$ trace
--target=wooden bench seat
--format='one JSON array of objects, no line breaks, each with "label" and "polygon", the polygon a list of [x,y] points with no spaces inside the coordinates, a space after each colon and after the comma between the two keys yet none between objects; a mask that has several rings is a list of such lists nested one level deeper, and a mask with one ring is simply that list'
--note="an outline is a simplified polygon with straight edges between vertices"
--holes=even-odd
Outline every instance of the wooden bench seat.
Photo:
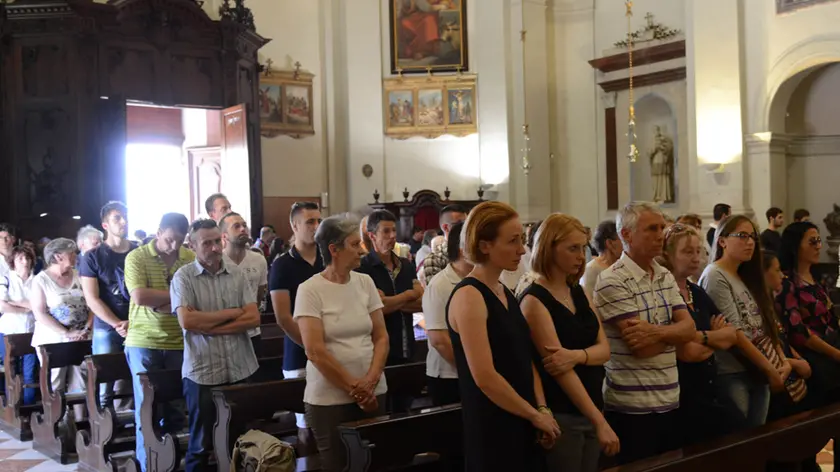
[{"label": "wooden bench seat", "polygon": [[430,460],[437,464],[432,469],[443,470],[443,464],[460,464],[463,453],[463,425],[460,405],[449,405],[414,412],[380,417],[341,425],[339,431],[348,453],[348,472],[357,472],[394,470]]},{"label": "wooden bench seat", "polygon": [[[85,357],[91,354],[91,341],[80,341],[44,345],[37,347],[41,354],[42,363],[39,375],[43,411],[31,413],[31,426],[34,438],[32,448],[63,464],[76,460],[75,436],[66,434],[58,425],[65,417],[69,408],[86,402],[85,393],[68,393],[52,390],[50,373],[52,368],[79,366],[83,364]],[[88,421],[68,418],[65,422],[69,430],[88,430]]]},{"label": "wooden bench seat", "polygon": [[[89,417],[90,431],[78,431],[76,439],[76,448],[79,459],[80,468],[90,471],[111,472],[122,468],[120,464],[134,457],[135,441],[135,410],[116,411],[112,406],[104,407],[100,404],[99,389],[100,384],[125,379],[127,386],[131,386],[131,373],[124,353],[89,355],[85,360],[87,371],[87,380],[86,401]],[[124,394],[114,396],[115,400],[134,396],[130,391]]]},{"label": "wooden bench seat", "polygon": [[0,347],[5,349],[4,370],[6,389],[2,406],[2,416],[0,416],[0,429],[9,434],[19,441],[28,441],[33,439],[30,423],[31,415],[36,412],[40,413],[43,409],[39,401],[32,405],[23,405],[23,388],[39,388],[39,383],[28,385],[24,384],[23,376],[17,373],[14,367],[24,355],[35,355],[35,349],[31,345],[32,333],[4,335],[4,346]]},{"label": "wooden bench seat", "polygon": [[728,435],[709,442],[696,445],[625,465],[608,469],[604,472],[707,472],[711,471],[766,472],[767,464],[772,462],[774,471],[797,471],[799,463],[818,454],[830,439],[840,437],[840,404],[830,406],[805,412],[775,421],[753,429]]},{"label": "wooden bench seat", "polygon": [[[147,372],[139,374],[140,383],[143,387],[144,397],[141,407],[141,426],[147,458],[147,472],[170,472],[183,469],[183,463],[187,449],[189,433],[184,431],[162,434],[154,421],[154,413],[158,404],[184,399],[180,369]],[[258,378],[282,378],[282,357],[258,359],[260,367],[254,377]]]}]

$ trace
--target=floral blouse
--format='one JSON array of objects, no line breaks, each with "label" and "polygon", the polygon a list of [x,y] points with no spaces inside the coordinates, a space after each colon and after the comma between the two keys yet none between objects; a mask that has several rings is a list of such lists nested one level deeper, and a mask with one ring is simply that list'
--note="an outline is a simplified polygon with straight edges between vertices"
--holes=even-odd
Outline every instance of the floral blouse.
[{"label": "floral blouse", "polygon": [[802,348],[810,336],[817,335],[822,339],[838,330],[838,323],[831,310],[832,305],[823,287],[817,284],[808,284],[790,277],[784,279],[781,290],[775,299],[775,306],[787,333],[788,339],[795,348]]}]

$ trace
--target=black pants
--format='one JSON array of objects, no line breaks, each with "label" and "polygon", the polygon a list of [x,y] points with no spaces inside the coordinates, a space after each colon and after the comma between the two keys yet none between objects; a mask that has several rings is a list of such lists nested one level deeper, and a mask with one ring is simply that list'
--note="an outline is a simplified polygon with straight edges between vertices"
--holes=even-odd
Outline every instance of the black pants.
[{"label": "black pants", "polygon": [[620,451],[616,458],[617,464],[622,465],[680,448],[680,437],[678,426],[678,409],[666,413],[628,414],[613,412],[605,412],[605,418],[619,438],[621,446]]},{"label": "black pants", "polygon": [[[183,381],[183,392],[186,400],[188,411],[189,430],[190,434],[185,462],[185,472],[202,472],[210,469],[208,465],[210,456],[213,449],[213,429],[216,422],[216,411],[212,396],[212,388],[231,384],[215,385],[204,385],[198,384],[184,377]],[[236,383],[245,383],[248,379]]]},{"label": "black pants", "polygon": [[435,378],[427,376],[427,382],[428,390],[434,406],[441,406],[461,402],[461,398],[458,379]]}]

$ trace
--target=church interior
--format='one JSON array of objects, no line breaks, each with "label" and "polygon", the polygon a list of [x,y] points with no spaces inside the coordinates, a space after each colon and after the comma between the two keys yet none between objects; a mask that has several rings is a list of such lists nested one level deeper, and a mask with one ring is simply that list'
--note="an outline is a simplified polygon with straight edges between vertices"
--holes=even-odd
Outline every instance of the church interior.
[{"label": "church interior", "polygon": [[[454,257],[469,258],[475,211],[503,203],[521,222],[522,257],[499,272],[502,305],[521,304],[522,318],[532,323],[518,285],[551,278],[536,269],[537,246],[555,214],[570,215],[586,242],[578,249],[589,262],[606,260],[611,275],[632,254],[629,232],[638,221],[661,217],[663,242],[686,224],[698,235],[702,265],[687,279],[677,277],[677,269],[651,258],[649,271],[665,306],[651,308],[644,293],[631,295],[644,304],[616,316],[641,315],[660,328],[667,348],[644,360],[642,370],[665,370],[659,356],[671,355],[681,377],[687,341],[666,341],[687,311],[696,322],[697,342],[716,361],[719,378],[725,374],[720,350],[742,350],[727,356],[748,365],[752,351],[775,362],[749,334],[751,322],[780,343],[776,355],[786,389],[758,382],[769,398],[769,418],[706,440],[630,455],[642,439],[625,438],[620,428],[653,435],[654,423],[639,423],[638,416],[663,418],[666,413],[620,414],[634,419],[606,427],[627,455],[610,447],[604,427],[584,430],[577,450],[595,441],[595,460],[557,468],[562,471],[834,471],[833,439],[840,433],[840,380],[831,388],[818,384],[822,368],[840,379],[840,197],[830,189],[840,180],[840,0],[0,0],[0,342],[5,390],[0,401],[0,471],[388,470],[507,470],[483,468],[462,437],[477,424],[468,419],[466,387],[484,393],[487,404],[523,419],[501,396],[460,381],[462,403],[440,406],[427,379],[432,360],[456,365],[459,381],[475,367],[448,303],[455,304],[461,273]],[[287,289],[273,285],[344,260],[319,242],[327,221],[352,220],[380,302],[367,342],[377,343],[378,318],[391,341],[387,367],[388,400],[347,401],[379,416],[340,416],[325,440],[323,404],[313,407],[314,347],[306,346],[313,314],[299,314],[306,276]],[[217,231],[222,269],[244,252],[260,253],[260,280],[252,283],[262,334],[252,340],[256,375],[203,384],[187,366],[221,353],[241,366],[249,364],[210,339],[234,334],[185,327],[211,274],[197,247],[202,232]],[[595,401],[586,403],[597,417],[612,424],[622,392],[655,392],[647,373],[634,373],[633,383],[621,386],[621,370],[638,371],[614,359],[631,355],[615,347],[628,339],[612,312],[605,274],[583,287],[584,267],[569,288],[597,317],[607,356]],[[76,242],[75,276],[90,309],[86,339],[67,326],[63,336],[40,346],[31,340],[43,315],[57,319],[47,287],[53,242]],[[765,271],[775,259],[785,273],[781,293],[765,287],[761,296],[736,264],[732,311],[750,311],[742,327],[706,285],[728,246],[751,243],[750,255]],[[168,350],[130,340],[137,312],[153,318],[165,312],[183,328],[182,363],[156,371],[148,366],[136,371],[129,349]],[[115,276],[96,276],[95,244],[88,256],[82,244],[91,229],[112,256],[130,247],[130,255],[152,245],[146,287],[136,294],[123,253]],[[571,369],[588,390],[574,390],[561,380],[544,394],[561,395],[578,420],[592,421],[576,398],[589,391],[584,375],[595,347],[578,349],[577,367],[548,374],[551,354],[533,353],[537,380],[553,382]],[[42,300],[13,302],[16,247],[28,245],[43,272]],[[693,314],[698,301],[666,302],[662,283],[671,280],[676,291],[703,286],[725,319],[704,329]],[[195,430],[167,431],[157,409],[186,398],[189,416],[214,410],[203,440]],[[429,329],[432,276],[445,267],[458,277],[441,302],[444,324]],[[258,453],[240,439],[257,430],[269,434],[254,441],[281,440],[276,469],[245,462]],[[795,378],[821,397],[793,413],[774,416],[776,395],[791,395]],[[197,268],[185,314],[175,305],[180,260]],[[119,352],[97,349],[99,323],[126,340]],[[550,399],[528,400],[536,410],[552,408],[560,434],[549,441],[556,449],[568,430]],[[84,367],[84,389],[75,391],[51,377]],[[28,332],[6,331],[3,318],[29,312]],[[142,290],[159,290],[168,298],[150,309],[139,301]],[[732,340],[724,349],[708,338],[720,328],[733,330]],[[134,404],[118,406],[97,391],[124,387],[118,394]],[[161,245],[167,230],[181,238],[170,257]],[[643,314],[661,309],[675,314],[657,325]],[[347,454],[343,470],[326,458],[337,449]],[[291,343],[305,366],[288,369]],[[110,296],[123,297],[125,316],[111,307]],[[383,223],[395,238],[380,251]],[[696,427],[681,415],[674,432]],[[438,354],[438,336],[445,334],[448,355]],[[449,246],[450,232],[456,224],[462,239]],[[342,375],[323,373],[318,382],[333,383]],[[403,335],[403,357],[391,362]],[[122,216],[119,235],[109,211]],[[550,464],[512,470],[555,470]],[[817,248],[806,266],[801,251]]]}]

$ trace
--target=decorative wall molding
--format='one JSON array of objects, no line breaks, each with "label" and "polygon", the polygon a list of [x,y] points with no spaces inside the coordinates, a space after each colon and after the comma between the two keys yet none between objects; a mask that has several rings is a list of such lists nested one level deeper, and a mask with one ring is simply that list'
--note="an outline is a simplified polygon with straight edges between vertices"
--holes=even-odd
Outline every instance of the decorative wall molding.
[{"label": "decorative wall molding", "polygon": [[792,137],[787,148],[787,153],[788,157],[801,158],[819,156],[840,156],[840,135],[833,135],[829,136],[802,136]]},{"label": "decorative wall molding", "polygon": [[[635,50],[633,56],[634,67],[681,58],[686,56],[686,40],[679,40],[655,45]],[[603,73],[629,69],[629,54],[626,52],[621,53],[590,60],[589,64]]]},{"label": "decorative wall molding", "polygon": [[785,13],[804,8],[815,6],[824,3],[834,2],[839,0],[776,0],[776,6],[777,14]]},{"label": "decorative wall molding", "polygon": [[[647,74],[639,75],[634,77],[634,88],[642,87],[677,81],[686,79],[687,74],[685,66],[666,70]],[[613,92],[629,90],[629,77],[607,81],[599,83],[600,87],[606,92]]]}]

